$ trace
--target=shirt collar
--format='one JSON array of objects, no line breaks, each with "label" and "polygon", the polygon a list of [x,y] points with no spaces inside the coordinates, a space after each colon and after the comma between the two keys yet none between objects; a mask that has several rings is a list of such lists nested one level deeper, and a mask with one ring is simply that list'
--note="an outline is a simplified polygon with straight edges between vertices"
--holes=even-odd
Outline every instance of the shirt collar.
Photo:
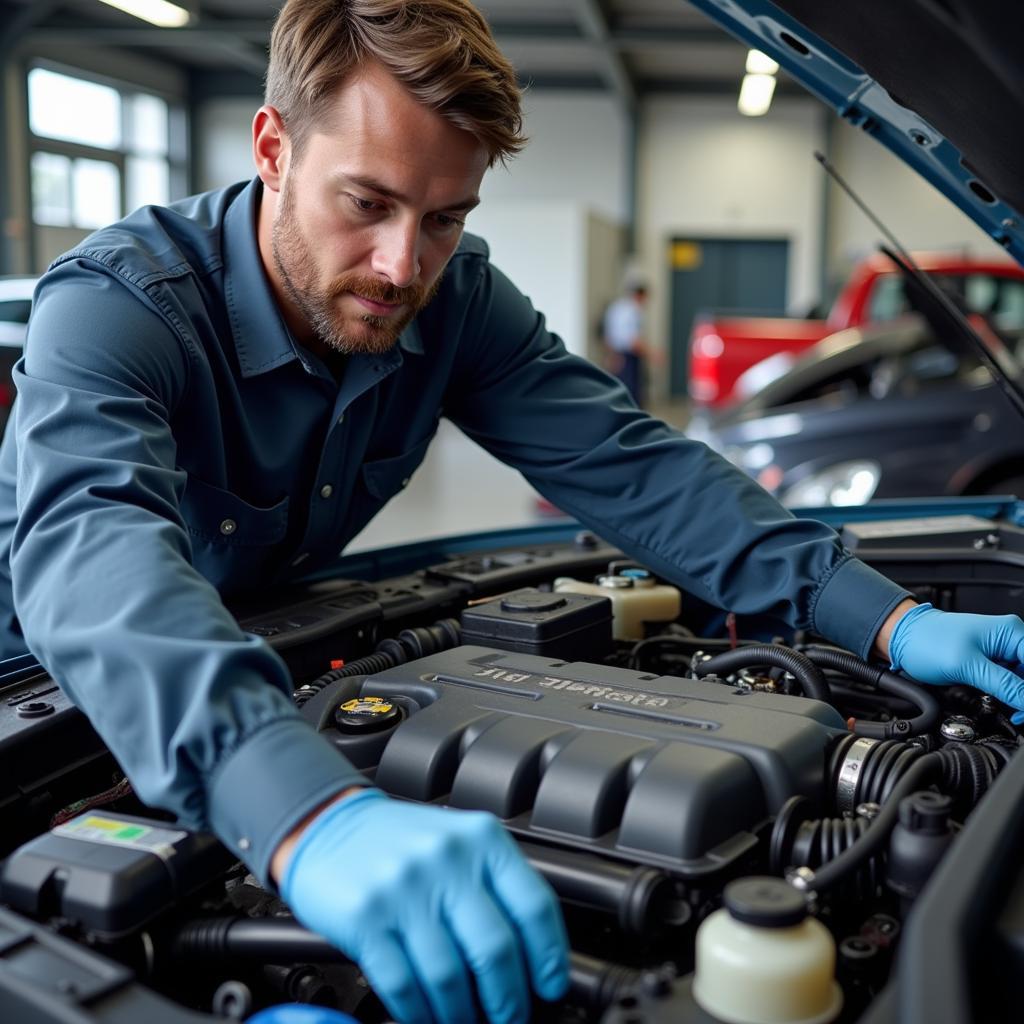
[{"label": "shirt collar", "polygon": [[233,200],[225,215],[224,228],[225,298],[234,341],[243,377],[250,377],[276,368],[296,358],[297,354],[274,298],[261,261],[256,233],[256,216],[263,184],[257,176]]},{"label": "shirt collar", "polygon": [[[235,197],[227,211],[224,224],[225,296],[234,341],[243,377],[256,376],[300,357],[275,301],[260,257],[256,229],[258,205],[262,190],[262,182],[257,176]],[[411,354],[424,354],[423,341],[415,318],[399,335],[399,347]]]}]

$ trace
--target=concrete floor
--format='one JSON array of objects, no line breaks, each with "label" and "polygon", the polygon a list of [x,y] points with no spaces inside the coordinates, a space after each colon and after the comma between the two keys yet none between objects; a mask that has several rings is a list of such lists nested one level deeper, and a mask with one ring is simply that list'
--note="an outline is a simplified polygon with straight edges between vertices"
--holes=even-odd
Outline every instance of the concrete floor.
[{"label": "concrete floor", "polygon": [[[543,521],[537,505],[538,495],[517,472],[499,462],[446,421],[442,421],[440,428],[421,467],[415,473],[408,487],[389,504],[346,549],[348,553],[443,536],[456,535],[473,531],[513,527]],[[685,403],[658,406],[657,415],[676,426],[685,424],[688,412]]]}]

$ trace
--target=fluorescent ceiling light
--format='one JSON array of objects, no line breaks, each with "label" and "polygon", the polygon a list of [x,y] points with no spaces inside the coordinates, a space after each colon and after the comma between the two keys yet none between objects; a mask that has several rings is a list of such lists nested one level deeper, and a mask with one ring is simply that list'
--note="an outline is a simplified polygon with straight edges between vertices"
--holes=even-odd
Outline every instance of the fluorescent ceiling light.
[{"label": "fluorescent ceiling light", "polygon": [[765,114],[770,106],[776,82],[774,76],[766,74],[746,74],[743,79],[738,101],[739,112],[747,116],[759,116]]},{"label": "fluorescent ceiling light", "polygon": [[748,53],[746,60],[746,65],[745,69],[747,73],[756,74],[763,74],[774,75],[779,69],[779,64],[763,52],[752,48]]},{"label": "fluorescent ceiling light", "polygon": [[166,0],[102,0],[100,1],[160,27],[170,28],[181,27],[187,24],[190,18],[190,13],[185,9]]}]

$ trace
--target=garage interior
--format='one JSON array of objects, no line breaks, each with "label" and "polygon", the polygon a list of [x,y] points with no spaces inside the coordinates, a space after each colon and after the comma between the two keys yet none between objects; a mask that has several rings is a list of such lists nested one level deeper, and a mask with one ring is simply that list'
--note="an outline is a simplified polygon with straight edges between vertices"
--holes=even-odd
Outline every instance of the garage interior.
[{"label": "garage interior", "polygon": [[[981,1024],[1016,1020],[1024,948],[1024,296],[1024,232],[1005,178],[1021,148],[1013,124],[989,133],[987,117],[1021,106],[1014,22],[993,0],[869,0],[862,12],[806,0],[474,0],[523,87],[525,150],[485,173],[479,197],[426,204],[447,181],[479,182],[482,148],[375,70],[337,93],[377,99],[421,152],[372,127],[403,173],[294,164],[278,179],[312,183],[305,223],[268,182],[178,217],[151,212],[46,277],[29,324],[33,288],[60,255],[132,212],[255,180],[254,131],[277,0],[0,0],[0,632],[0,1024],[525,1024]],[[909,86],[925,55],[966,47],[930,101],[969,132],[945,131],[838,43],[850,26],[862,58],[891,33],[881,67]],[[465,223],[574,358],[567,356],[471,241],[440,280],[435,307],[413,308],[423,252],[450,256]],[[304,0],[330,14],[368,3],[374,30],[471,0]],[[407,288],[362,274],[388,230],[412,268]],[[632,390],[635,351],[646,417],[602,368]],[[997,164],[974,167],[965,138]],[[310,237],[339,253],[317,264]],[[1003,87],[987,109],[981,85]]]}]

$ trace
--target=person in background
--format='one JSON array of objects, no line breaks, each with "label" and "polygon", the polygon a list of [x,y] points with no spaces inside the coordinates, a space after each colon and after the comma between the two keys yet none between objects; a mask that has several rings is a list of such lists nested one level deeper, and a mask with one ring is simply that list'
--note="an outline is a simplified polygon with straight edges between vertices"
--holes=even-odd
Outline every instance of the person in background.
[{"label": "person in background", "polygon": [[646,403],[646,368],[652,354],[648,344],[647,307],[648,290],[644,282],[637,280],[628,286],[625,293],[610,303],[604,315],[602,325],[602,338],[606,350],[607,364],[610,371],[621,380],[638,407],[644,408]]},{"label": "person in background", "polygon": [[1016,708],[1024,708],[1024,624],[1014,616],[959,615],[933,609],[852,556],[825,524],[795,518],[728,461],[636,407],[619,381],[568,350],[514,284],[489,262],[487,244],[462,230],[488,168],[518,152],[525,143],[516,74],[469,0],[287,0],[274,26],[265,99],[251,125],[255,178],[165,207],[144,207],[58,258],[38,284],[23,357],[13,371],[19,394],[0,451],[0,643],[7,658],[30,650],[89,717],[145,803],[171,811],[185,827],[210,830],[309,926],[356,961],[393,1016],[404,1024],[471,1024],[481,1011],[493,1024],[525,1024],[533,995],[557,1000],[569,985],[568,945],[557,901],[495,816],[391,799],[297,713],[287,666],[264,640],[242,630],[224,600],[328,572],[346,545],[405,483],[422,460],[442,415],[527,478],[544,496],[660,575],[719,608],[768,615],[935,684],[971,682]]}]

